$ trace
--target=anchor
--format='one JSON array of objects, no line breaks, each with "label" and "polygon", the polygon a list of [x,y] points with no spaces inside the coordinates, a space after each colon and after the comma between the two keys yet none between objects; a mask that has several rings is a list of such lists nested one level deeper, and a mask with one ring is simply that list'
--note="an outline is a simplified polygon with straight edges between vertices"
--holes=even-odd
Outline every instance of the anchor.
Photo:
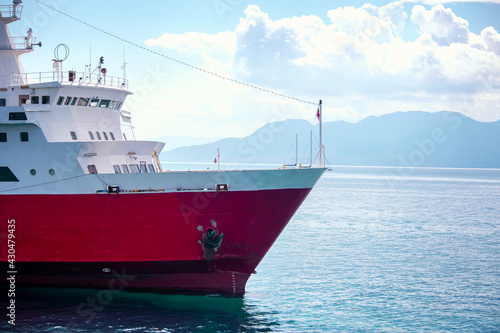
[{"label": "anchor", "polygon": [[217,233],[214,229],[210,228],[206,230],[206,236],[204,240],[205,244],[216,251],[221,244],[224,235],[222,232],[217,238]]}]

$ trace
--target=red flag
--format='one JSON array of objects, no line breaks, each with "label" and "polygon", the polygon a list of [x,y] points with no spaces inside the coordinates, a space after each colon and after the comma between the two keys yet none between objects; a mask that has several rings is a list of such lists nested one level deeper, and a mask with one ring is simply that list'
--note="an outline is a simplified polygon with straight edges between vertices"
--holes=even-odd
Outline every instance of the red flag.
[{"label": "red flag", "polygon": [[320,110],[318,107],[317,112],[317,114],[316,115],[319,121],[320,117]]}]

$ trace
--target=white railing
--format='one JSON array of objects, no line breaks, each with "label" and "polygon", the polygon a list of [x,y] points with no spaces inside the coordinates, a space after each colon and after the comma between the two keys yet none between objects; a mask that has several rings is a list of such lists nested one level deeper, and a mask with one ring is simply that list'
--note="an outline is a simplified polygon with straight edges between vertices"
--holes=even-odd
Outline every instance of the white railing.
[{"label": "white railing", "polygon": [[6,18],[20,18],[22,13],[22,10],[23,6],[19,5],[18,6],[8,5],[1,5],[0,7],[0,11],[1,17]]},{"label": "white railing", "polygon": [[9,39],[13,50],[32,50],[33,46],[36,42],[36,38],[34,37],[11,37]]},{"label": "white railing", "polygon": [[62,72],[58,71],[54,71],[52,72],[39,72],[29,73],[13,74],[11,80],[12,85],[30,84],[52,82],[58,82],[66,84],[81,85],[89,85],[115,87],[127,89],[129,85],[128,80],[122,79],[124,78],[105,75],[91,74],[73,71]]}]

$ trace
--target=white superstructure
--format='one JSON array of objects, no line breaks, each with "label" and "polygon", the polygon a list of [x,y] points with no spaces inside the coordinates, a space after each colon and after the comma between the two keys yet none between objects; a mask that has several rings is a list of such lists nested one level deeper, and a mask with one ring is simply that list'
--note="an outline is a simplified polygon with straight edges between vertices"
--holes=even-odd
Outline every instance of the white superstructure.
[{"label": "white superstructure", "polygon": [[127,81],[120,78],[107,76],[102,57],[94,73],[62,72],[61,61],[54,60],[54,71],[47,73],[24,73],[19,56],[33,51],[36,44],[31,29],[22,37],[12,37],[7,25],[20,19],[22,10],[21,1],[16,0],[11,6],[0,6],[1,21],[0,28],[0,163],[0,179],[7,179],[13,175],[17,178],[26,178],[27,185],[44,180],[62,174],[71,175],[117,173],[156,173],[162,171],[157,156],[165,144],[158,142],[136,141],[131,120],[131,114],[122,108],[125,99],[130,93]]}]

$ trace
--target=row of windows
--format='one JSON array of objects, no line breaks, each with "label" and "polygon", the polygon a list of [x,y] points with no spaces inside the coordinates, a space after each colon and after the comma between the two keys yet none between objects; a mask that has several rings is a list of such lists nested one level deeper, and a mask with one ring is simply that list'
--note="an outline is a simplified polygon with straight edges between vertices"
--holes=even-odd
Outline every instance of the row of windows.
[{"label": "row of windows", "polygon": [[[95,140],[94,137],[93,133],[90,130],[88,133],[91,140]],[[97,139],[98,140],[102,140],[100,133],[97,131],[95,132]],[[115,139],[114,134],[111,132],[109,132],[109,137],[114,141]],[[102,132],[103,135],[105,140],[109,140],[108,136],[106,132]]]},{"label": "row of windows", "polygon": [[[95,131],[95,135],[94,137],[94,133],[90,131],[88,131],[89,138],[94,141],[97,137],[97,140],[102,140],[101,132]],[[116,140],[114,134],[111,132],[109,132],[109,137],[107,132],[102,132],[103,136],[105,140],[109,140],[111,137],[111,140],[115,141]],[[70,131],[70,135],[73,141],[78,139],[76,132],[72,131]]]},{"label": "row of windows", "polygon": [[[27,142],[29,141],[29,137],[28,132],[20,132],[20,141],[23,142]],[[115,138],[114,133],[110,132],[109,133],[109,137],[107,132],[102,132],[103,136],[105,140],[109,140],[110,137],[114,142]],[[6,142],[8,141],[8,137],[6,132],[0,132],[0,142]],[[72,131],[70,133],[72,140],[78,140],[76,132]],[[97,138],[97,140],[102,140],[102,138],[100,132],[96,131],[95,133]],[[90,130],[88,133],[91,140],[96,140],[93,134]]]},{"label": "row of windows", "polygon": [[[40,96],[31,96],[31,104],[40,104]],[[50,104],[50,96],[41,96],[41,104]],[[6,99],[4,98],[0,98],[0,107],[5,107],[6,105]],[[24,105],[28,99],[29,96],[27,94],[24,98],[24,94],[23,97],[21,101]]]},{"label": "row of windows", "polygon": [[[31,104],[40,104],[40,96],[31,96]],[[50,96],[42,96],[41,103],[42,104],[50,104]]]},{"label": "row of windows", "polygon": [[[49,175],[53,176],[54,174],[55,176],[55,170],[53,169],[49,169],[48,171]],[[35,169],[31,169],[30,172],[31,175],[34,176],[38,173],[37,172]]]},{"label": "row of windows", "polygon": [[113,166],[115,173],[155,173],[155,170],[153,165],[151,164],[147,164],[146,166],[146,162],[142,161],[141,160],[140,164],[131,164],[127,165],[127,164],[118,165],[113,165]]},{"label": "row of windows", "polygon": [[[28,132],[20,132],[20,141],[23,142],[27,142],[29,141],[29,137]],[[6,132],[0,132],[0,142],[6,142],[8,141],[8,137]]]},{"label": "row of windows", "polygon": [[104,99],[100,99],[96,97],[92,98],[80,97],[73,97],[69,96],[65,97],[64,96],[60,96],[57,101],[57,105],[86,106],[95,107],[115,109],[120,109],[122,102],[112,100]]},{"label": "row of windows", "polygon": [[[116,109],[120,109],[123,103],[116,101],[112,100],[95,98],[75,97],[70,96],[66,97],[60,96],[57,102],[57,105],[86,106],[105,108]],[[40,96],[31,96],[31,104],[40,104]],[[50,104],[50,96],[41,96],[41,104]],[[6,98],[0,98],[0,107],[6,107]],[[22,98],[22,103],[25,104],[27,99]]]},{"label": "row of windows", "polygon": [[[147,164],[146,166],[146,162],[142,161],[141,160],[140,164],[131,164],[113,165],[113,166],[115,173],[155,173],[155,169],[153,165],[151,164]],[[88,170],[90,174],[98,174],[98,172],[96,166],[92,164],[87,166]]]}]

